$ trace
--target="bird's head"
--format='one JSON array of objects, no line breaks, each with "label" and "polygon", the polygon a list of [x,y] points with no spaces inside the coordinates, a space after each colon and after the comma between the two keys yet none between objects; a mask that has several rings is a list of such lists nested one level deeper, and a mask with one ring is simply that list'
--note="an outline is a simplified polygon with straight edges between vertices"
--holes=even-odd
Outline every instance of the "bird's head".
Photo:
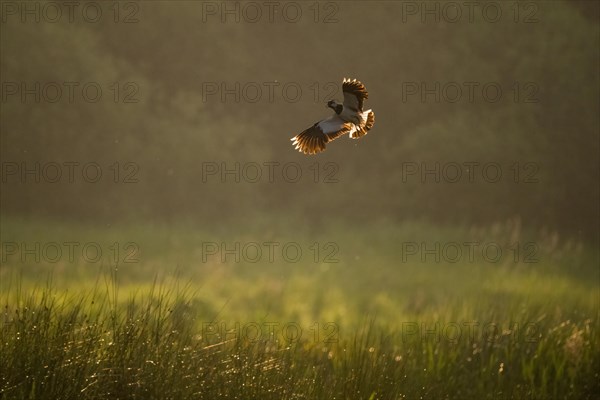
[{"label": "bird's head", "polygon": [[335,100],[331,100],[327,102],[327,107],[331,108],[338,114],[340,114],[343,108],[344,107],[340,104],[338,104]]}]

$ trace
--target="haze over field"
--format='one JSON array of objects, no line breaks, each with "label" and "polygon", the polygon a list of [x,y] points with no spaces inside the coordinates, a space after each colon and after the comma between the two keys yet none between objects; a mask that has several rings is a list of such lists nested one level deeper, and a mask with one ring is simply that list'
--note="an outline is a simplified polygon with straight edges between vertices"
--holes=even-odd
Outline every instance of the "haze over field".
[{"label": "haze over field", "polygon": [[[586,1],[478,2],[223,2],[219,1],[61,2],[0,1],[0,218],[0,298],[4,310],[0,327],[0,398],[363,398],[367,399],[596,398],[600,371],[598,344],[600,194],[599,3]],[[290,138],[331,114],[327,100],[343,101],[342,78],[358,78],[370,93],[364,107],[375,112],[375,125],[363,139],[337,138],[323,153],[309,157],[293,149]]]}]

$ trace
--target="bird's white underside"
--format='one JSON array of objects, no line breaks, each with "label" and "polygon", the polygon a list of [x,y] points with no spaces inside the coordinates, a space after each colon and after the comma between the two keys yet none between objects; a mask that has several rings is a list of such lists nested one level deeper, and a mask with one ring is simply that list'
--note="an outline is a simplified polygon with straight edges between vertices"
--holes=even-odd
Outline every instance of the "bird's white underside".
[{"label": "bird's white underside", "polygon": [[346,122],[341,117],[337,115],[333,115],[323,120],[318,123],[318,127],[323,131],[323,133],[327,134],[341,130],[344,126]]}]

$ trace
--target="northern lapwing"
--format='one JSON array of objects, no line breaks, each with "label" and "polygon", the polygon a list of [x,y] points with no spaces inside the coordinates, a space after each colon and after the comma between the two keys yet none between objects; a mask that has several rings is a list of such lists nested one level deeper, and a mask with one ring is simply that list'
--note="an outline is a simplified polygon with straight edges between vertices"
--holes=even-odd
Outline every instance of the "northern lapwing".
[{"label": "northern lapwing", "polygon": [[326,144],[346,134],[353,139],[363,138],[374,125],[374,114],[372,110],[363,111],[363,101],[368,98],[368,94],[364,85],[359,81],[355,79],[348,79],[344,78],[342,88],[344,99],[343,104],[339,104],[334,100],[328,101],[327,106],[335,111],[334,115],[320,121],[291,139],[293,145],[301,152],[305,154],[315,154],[325,150]]}]

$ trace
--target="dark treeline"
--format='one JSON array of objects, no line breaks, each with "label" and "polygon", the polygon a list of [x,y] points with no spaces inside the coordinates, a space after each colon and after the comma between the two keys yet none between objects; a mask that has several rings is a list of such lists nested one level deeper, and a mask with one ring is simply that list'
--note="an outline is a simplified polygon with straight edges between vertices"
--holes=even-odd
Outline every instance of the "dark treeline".
[{"label": "dark treeline", "polygon": [[[409,13],[402,2],[299,3],[304,16],[293,24],[276,12],[274,20],[249,21],[240,9],[240,22],[207,13],[205,2],[141,2],[131,9],[124,3],[104,3],[103,18],[92,24],[75,12],[75,22],[21,21],[20,15],[3,13],[1,44],[2,101],[1,105],[2,213],[58,216],[62,218],[188,220],[217,224],[247,217],[297,217],[309,223],[323,223],[327,217],[353,218],[357,221],[426,219],[436,222],[485,224],[518,216],[528,226],[554,228],[581,235],[596,235],[598,224],[599,141],[598,96],[599,35],[597,2],[544,1],[516,11],[504,2],[502,18],[493,24],[475,13],[473,22],[464,15],[456,22]],[[331,97],[341,99],[340,87],[343,76],[361,79],[371,94],[366,106],[376,111],[375,129],[363,140],[339,139],[318,156],[308,157],[295,152],[288,139],[330,112],[323,104]],[[93,102],[99,86],[103,96]]]}]

